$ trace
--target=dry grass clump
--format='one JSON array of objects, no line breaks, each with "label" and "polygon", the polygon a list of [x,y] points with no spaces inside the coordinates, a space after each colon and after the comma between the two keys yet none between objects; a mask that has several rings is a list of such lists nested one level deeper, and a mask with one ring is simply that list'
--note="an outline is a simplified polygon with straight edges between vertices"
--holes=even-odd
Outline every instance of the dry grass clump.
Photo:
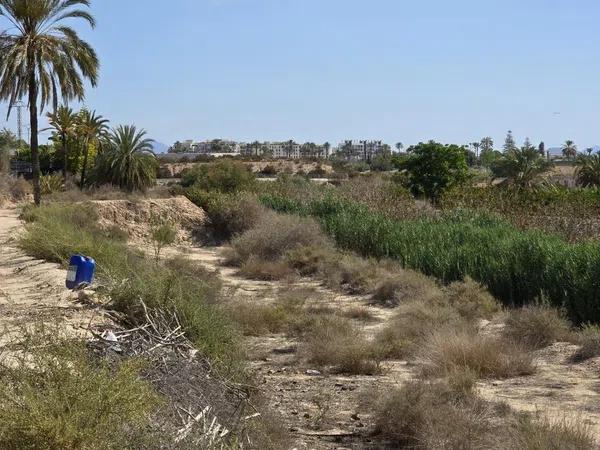
[{"label": "dry grass clump", "polygon": [[361,306],[354,306],[340,312],[341,315],[344,317],[364,322],[370,322],[376,319],[375,318],[372,313],[368,308]]},{"label": "dry grass clump", "polygon": [[247,261],[243,262],[240,268],[240,274],[248,278],[256,280],[270,281],[286,279],[292,279],[296,274],[294,270],[284,261],[280,260],[273,260],[269,261],[254,257],[250,257]]},{"label": "dry grass clump", "polygon": [[148,383],[140,379],[139,364],[132,361],[110,365],[92,358],[87,352],[84,344],[69,340],[56,331],[27,336],[22,345],[26,352],[12,355],[0,368],[0,447],[4,449],[96,449],[137,448],[136,441],[141,438],[148,425],[150,415],[158,405],[159,399]]},{"label": "dry grass clump", "polygon": [[376,432],[385,447],[433,450],[451,449],[558,450],[591,450],[597,447],[589,431],[583,425],[565,422],[551,423],[546,420],[536,420],[529,415],[513,413],[506,405],[487,402],[477,397],[469,386],[455,385],[449,380],[430,382],[417,380],[407,384],[401,388],[386,392],[375,406]]},{"label": "dry grass clump", "polygon": [[331,245],[330,241],[325,235],[318,224],[314,220],[288,215],[281,215],[273,213],[267,213],[262,217],[256,226],[233,239],[232,246],[237,256],[238,263],[244,263],[252,257],[268,261],[272,261],[282,258],[288,252],[303,246],[314,246],[327,247]]},{"label": "dry grass clump", "polygon": [[551,422],[547,420],[534,421],[528,416],[523,416],[518,419],[514,438],[515,442],[515,449],[534,450],[589,450],[596,449],[597,445],[590,431],[585,425],[580,422],[571,422],[564,420],[557,422]]},{"label": "dry grass clump", "polygon": [[501,306],[483,286],[468,277],[464,281],[451,283],[445,291],[448,301],[458,312],[463,317],[468,320],[473,320],[482,318],[489,319],[501,310]]},{"label": "dry grass clump", "polygon": [[564,315],[557,309],[541,305],[530,305],[519,309],[511,310],[508,315],[505,324],[504,333],[505,337],[516,342],[534,349],[543,348],[555,342],[563,340],[568,340],[571,332],[571,327],[569,322]]},{"label": "dry grass clump", "polygon": [[361,336],[359,331],[349,320],[336,315],[317,316],[312,323],[311,329],[305,337],[305,347],[308,357],[308,362],[321,367],[330,367],[336,372],[350,374],[375,374],[380,372],[378,356],[373,346]]},{"label": "dry grass clump", "polygon": [[600,356],[600,326],[596,325],[584,325],[580,331],[575,334],[575,341],[580,347],[578,351],[573,355],[572,360],[575,362],[579,362]]},{"label": "dry grass clump", "polygon": [[433,332],[419,351],[419,359],[423,366],[423,374],[429,376],[441,376],[461,370],[468,370],[483,378],[507,378],[532,374],[535,370],[532,356],[514,343],[500,338],[480,335],[473,329],[469,327],[462,328],[448,328]]},{"label": "dry grass clump", "polygon": [[424,275],[414,271],[398,268],[376,284],[372,297],[374,302],[387,306],[395,306],[408,300],[420,300],[427,301],[440,295],[440,290],[434,281]]},{"label": "dry grass clump", "polygon": [[19,178],[0,173],[0,206],[6,203],[16,203],[24,201],[32,191],[32,185],[24,179],[20,177]]},{"label": "dry grass clump", "polygon": [[396,315],[385,328],[378,333],[375,338],[375,344],[387,358],[404,358],[413,354],[422,342],[430,335],[431,331],[444,327],[458,326],[464,323],[457,311],[449,305],[437,302],[425,302],[418,300],[413,300],[401,304],[398,308]]},{"label": "dry grass clump", "polygon": [[386,393],[375,409],[376,434],[393,448],[443,449],[495,448],[496,434],[499,427],[496,423],[494,410],[490,405],[476,397],[471,391],[462,389],[456,390],[446,382],[437,382],[413,381],[400,388]]}]

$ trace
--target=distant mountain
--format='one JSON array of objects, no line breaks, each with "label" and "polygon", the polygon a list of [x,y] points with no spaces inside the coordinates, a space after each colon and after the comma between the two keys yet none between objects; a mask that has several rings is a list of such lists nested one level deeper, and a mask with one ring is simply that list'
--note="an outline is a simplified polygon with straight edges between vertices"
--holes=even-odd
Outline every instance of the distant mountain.
[{"label": "distant mountain", "polygon": [[168,152],[169,146],[163,143],[157,141],[153,143],[153,148],[154,152],[159,154]]}]

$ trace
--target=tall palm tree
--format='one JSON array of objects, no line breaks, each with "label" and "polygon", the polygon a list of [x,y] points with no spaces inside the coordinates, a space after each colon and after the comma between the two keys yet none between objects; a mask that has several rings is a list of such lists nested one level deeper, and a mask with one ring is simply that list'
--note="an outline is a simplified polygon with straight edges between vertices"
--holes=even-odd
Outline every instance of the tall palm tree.
[{"label": "tall palm tree", "polygon": [[329,157],[330,150],[331,148],[331,144],[329,142],[325,142],[323,145],[323,146],[325,153],[325,158],[328,159]]},{"label": "tall palm tree", "polygon": [[577,161],[576,177],[578,185],[585,187],[600,187],[600,154],[598,153],[592,155],[580,156]]},{"label": "tall palm tree", "polygon": [[30,116],[30,140],[33,168],[34,201],[37,206],[41,201],[38,130],[38,104],[41,111],[50,101],[57,109],[59,96],[66,102],[72,99],[84,100],[84,79],[88,80],[94,87],[97,83],[99,63],[96,53],[89,44],[81,39],[75,31],[63,22],[69,19],[84,19],[91,27],[95,27],[95,20],[89,12],[81,7],[89,7],[90,0],[0,0],[0,17],[6,19],[11,25],[10,29],[0,34],[0,99],[9,102],[8,115],[19,100],[27,97]]},{"label": "tall palm tree", "polygon": [[569,160],[577,156],[577,147],[572,140],[567,140],[563,146],[562,151],[563,155]]},{"label": "tall palm tree", "polygon": [[404,146],[405,145],[401,142],[397,142],[395,145],[395,147],[399,153],[403,150]]},{"label": "tall palm tree", "polygon": [[72,109],[65,105],[60,107],[54,112],[46,114],[49,122],[49,124],[59,137],[62,145],[63,157],[63,166],[62,171],[63,177],[66,181],[67,174],[68,158],[68,140],[75,132],[77,121],[77,116]]},{"label": "tall palm tree", "polygon": [[77,132],[81,139],[83,144],[83,165],[81,175],[80,184],[83,189],[86,179],[86,174],[88,162],[90,145],[94,145],[99,146],[103,138],[105,138],[108,131],[108,120],[103,118],[101,115],[97,115],[95,111],[90,111],[84,108],[79,114],[77,128]]},{"label": "tall palm tree", "polygon": [[146,189],[155,183],[156,177],[157,161],[153,152],[153,140],[146,138],[146,130],[137,130],[135,126],[120,126],[112,131],[107,137],[107,146],[97,160],[95,168],[95,178],[98,183],[111,183],[129,191]]}]

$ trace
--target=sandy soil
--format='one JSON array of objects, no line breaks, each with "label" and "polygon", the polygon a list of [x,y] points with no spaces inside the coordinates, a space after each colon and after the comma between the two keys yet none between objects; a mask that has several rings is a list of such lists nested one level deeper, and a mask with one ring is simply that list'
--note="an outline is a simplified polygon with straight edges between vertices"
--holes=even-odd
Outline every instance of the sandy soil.
[{"label": "sandy soil", "polygon": [[19,220],[17,209],[0,209],[0,328],[3,332],[0,342],[6,342],[20,327],[43,323],[49,325],[60,324],[62,331],[84,336],[91,325],[99,326],[111,321],[97,308],[78,301],[79,295],[65,289],[66,270],[57,264],[47,262],[28,256],[17,246],[16,239],[24,224]]}]

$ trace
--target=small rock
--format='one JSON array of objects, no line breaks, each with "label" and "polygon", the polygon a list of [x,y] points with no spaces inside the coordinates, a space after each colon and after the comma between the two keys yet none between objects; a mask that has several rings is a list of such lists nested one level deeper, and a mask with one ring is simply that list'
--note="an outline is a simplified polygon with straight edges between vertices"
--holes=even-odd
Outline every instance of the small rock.
[{"label": "small rock", "polygon": [[303,417],[306,419],[310,419],[310,417],[311,417],[309,413],[304,413]]},{"label": "small rock", "polygon": [[291,414],[295,416],[298,415],[298,411],[294,410],[290,412],[292,413]]},{"label": "small rock", "polygon": [[310,369],[305,371],[306,375],[313,376],[321,376],[321,372],[316,370]]},{"label": "small rock", "polygon": [[360,422],[359,422],[354,425],[358,428],[360,428],[365,427],[363,426],[365,425]]},{"label": "small rock", "polygon": [[352,420],[356,421],[360,420],[359,416],[356,412],[355,414],[352,414],[351,417]]},{"label": "small rock", "polygon": [[298,432],[298,428],[292,427],[290,427],[289,430],[291,432]]}]

